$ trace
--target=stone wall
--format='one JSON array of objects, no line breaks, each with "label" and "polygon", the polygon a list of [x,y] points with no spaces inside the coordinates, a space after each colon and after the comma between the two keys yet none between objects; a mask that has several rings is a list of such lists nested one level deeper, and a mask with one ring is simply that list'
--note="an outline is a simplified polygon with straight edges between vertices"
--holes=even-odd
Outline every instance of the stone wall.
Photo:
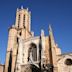
[{"label": "stone wall", "polygon": [[5,65],[1,65],[0,63],[0,72],[3,72],[4,66]]}]

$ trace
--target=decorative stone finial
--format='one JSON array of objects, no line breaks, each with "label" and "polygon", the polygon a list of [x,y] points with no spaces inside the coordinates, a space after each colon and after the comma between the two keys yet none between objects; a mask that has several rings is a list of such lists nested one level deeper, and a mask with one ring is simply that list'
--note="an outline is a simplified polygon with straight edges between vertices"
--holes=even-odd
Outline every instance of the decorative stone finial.
[{"label": "decorative stone finial", "polygon": [[18,7],[17,10],[18,11],[19,11]]},{"label": "decorative stone finial", "polygon": [[44,36],[44,30],[42,28],[41,32],[41,36]]},{"label": "decorative stone finial", "polygon": [[32,36],[34,36],[34,32],[32,30],[31,34],[32,32]]},{"label": "decorative stone finial", "polygon": [[28,7],[27,10],[28,12]]},{"label": "decorative stone finial", "polygon": [[58,47],[58,44],[56,44],[56,47]]},{"label": "decorative stone finial", "polygon": [[29,14],[31,14],[31,11],[29,11]]},{"label": "decorative stone finial", "polygon": [[21,9],[23,9],[23,6],[21,6]]},{"label": "decorative stone finial", "polygon": [[52,32],[51,24],[49,24],[49,30],[51,30]]},{"label": "decorative stone finial", "polygon": [[15,26],[16,25],[12,25],[13,29]]}]

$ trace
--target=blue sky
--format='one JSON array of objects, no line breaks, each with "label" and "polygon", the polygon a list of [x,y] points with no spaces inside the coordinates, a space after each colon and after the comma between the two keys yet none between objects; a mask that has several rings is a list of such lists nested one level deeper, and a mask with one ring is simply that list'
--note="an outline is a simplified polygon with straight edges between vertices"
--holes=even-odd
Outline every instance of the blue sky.
[{"label": "blue sky", "polygon": [[48,35],[48,25],[51,24],[53,29],[55,40],[59,47],[61,48],[62,52],[62,53],[71,52],[72,52],[72,0],[0,0],[0,60],[3,65],[5,62],[5,58],[7,45],[8,35],[8,29],[13,23],[14,25],[15,19],[15,17],[16,9],[21,7],[22,4],[24,8],[27,8],[28,7],[31,12],[32,16],[31,23],[32,23],[31,25],[32,29],[31,27],[32,31],[34,31],[36,36],[37,35],[41,35],[40,34],[41,29],[44,29],[45,33],[45,35]]}]

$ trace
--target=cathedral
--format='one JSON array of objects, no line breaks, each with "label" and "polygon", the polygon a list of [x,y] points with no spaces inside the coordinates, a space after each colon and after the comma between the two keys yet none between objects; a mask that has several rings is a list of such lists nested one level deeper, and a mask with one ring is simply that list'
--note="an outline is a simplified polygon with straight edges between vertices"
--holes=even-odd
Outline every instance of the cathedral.
[{"label": "cathedral", "polygon": [[63,54],[62,55],[61,50],[55,42],[52,29],[50,24],[48,28],[49,34],[49,36],[45,36],[44,31],[45,30],[41,30],[41,32],[40,36],[34,36],[34,32],[31,31],[31,12],[27,9],[29,8],[25,9],[22,7],[19,9],[18,7],[16,13],[16,17],[15,24],[10,27],[9,29],[8,42],[6,54],[5,64],[4,65],[0,64],[0,72],[72,72],[72,53],[67,53]]}]

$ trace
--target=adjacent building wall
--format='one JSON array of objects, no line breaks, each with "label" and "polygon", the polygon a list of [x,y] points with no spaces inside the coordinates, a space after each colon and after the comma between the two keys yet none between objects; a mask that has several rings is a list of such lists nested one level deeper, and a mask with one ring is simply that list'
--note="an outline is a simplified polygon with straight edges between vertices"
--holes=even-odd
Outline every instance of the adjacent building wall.
[{"label": "adjacent building wall", "polygon": [[0,64],[0,72],[3,72],[4,68],[4,65]]}]

